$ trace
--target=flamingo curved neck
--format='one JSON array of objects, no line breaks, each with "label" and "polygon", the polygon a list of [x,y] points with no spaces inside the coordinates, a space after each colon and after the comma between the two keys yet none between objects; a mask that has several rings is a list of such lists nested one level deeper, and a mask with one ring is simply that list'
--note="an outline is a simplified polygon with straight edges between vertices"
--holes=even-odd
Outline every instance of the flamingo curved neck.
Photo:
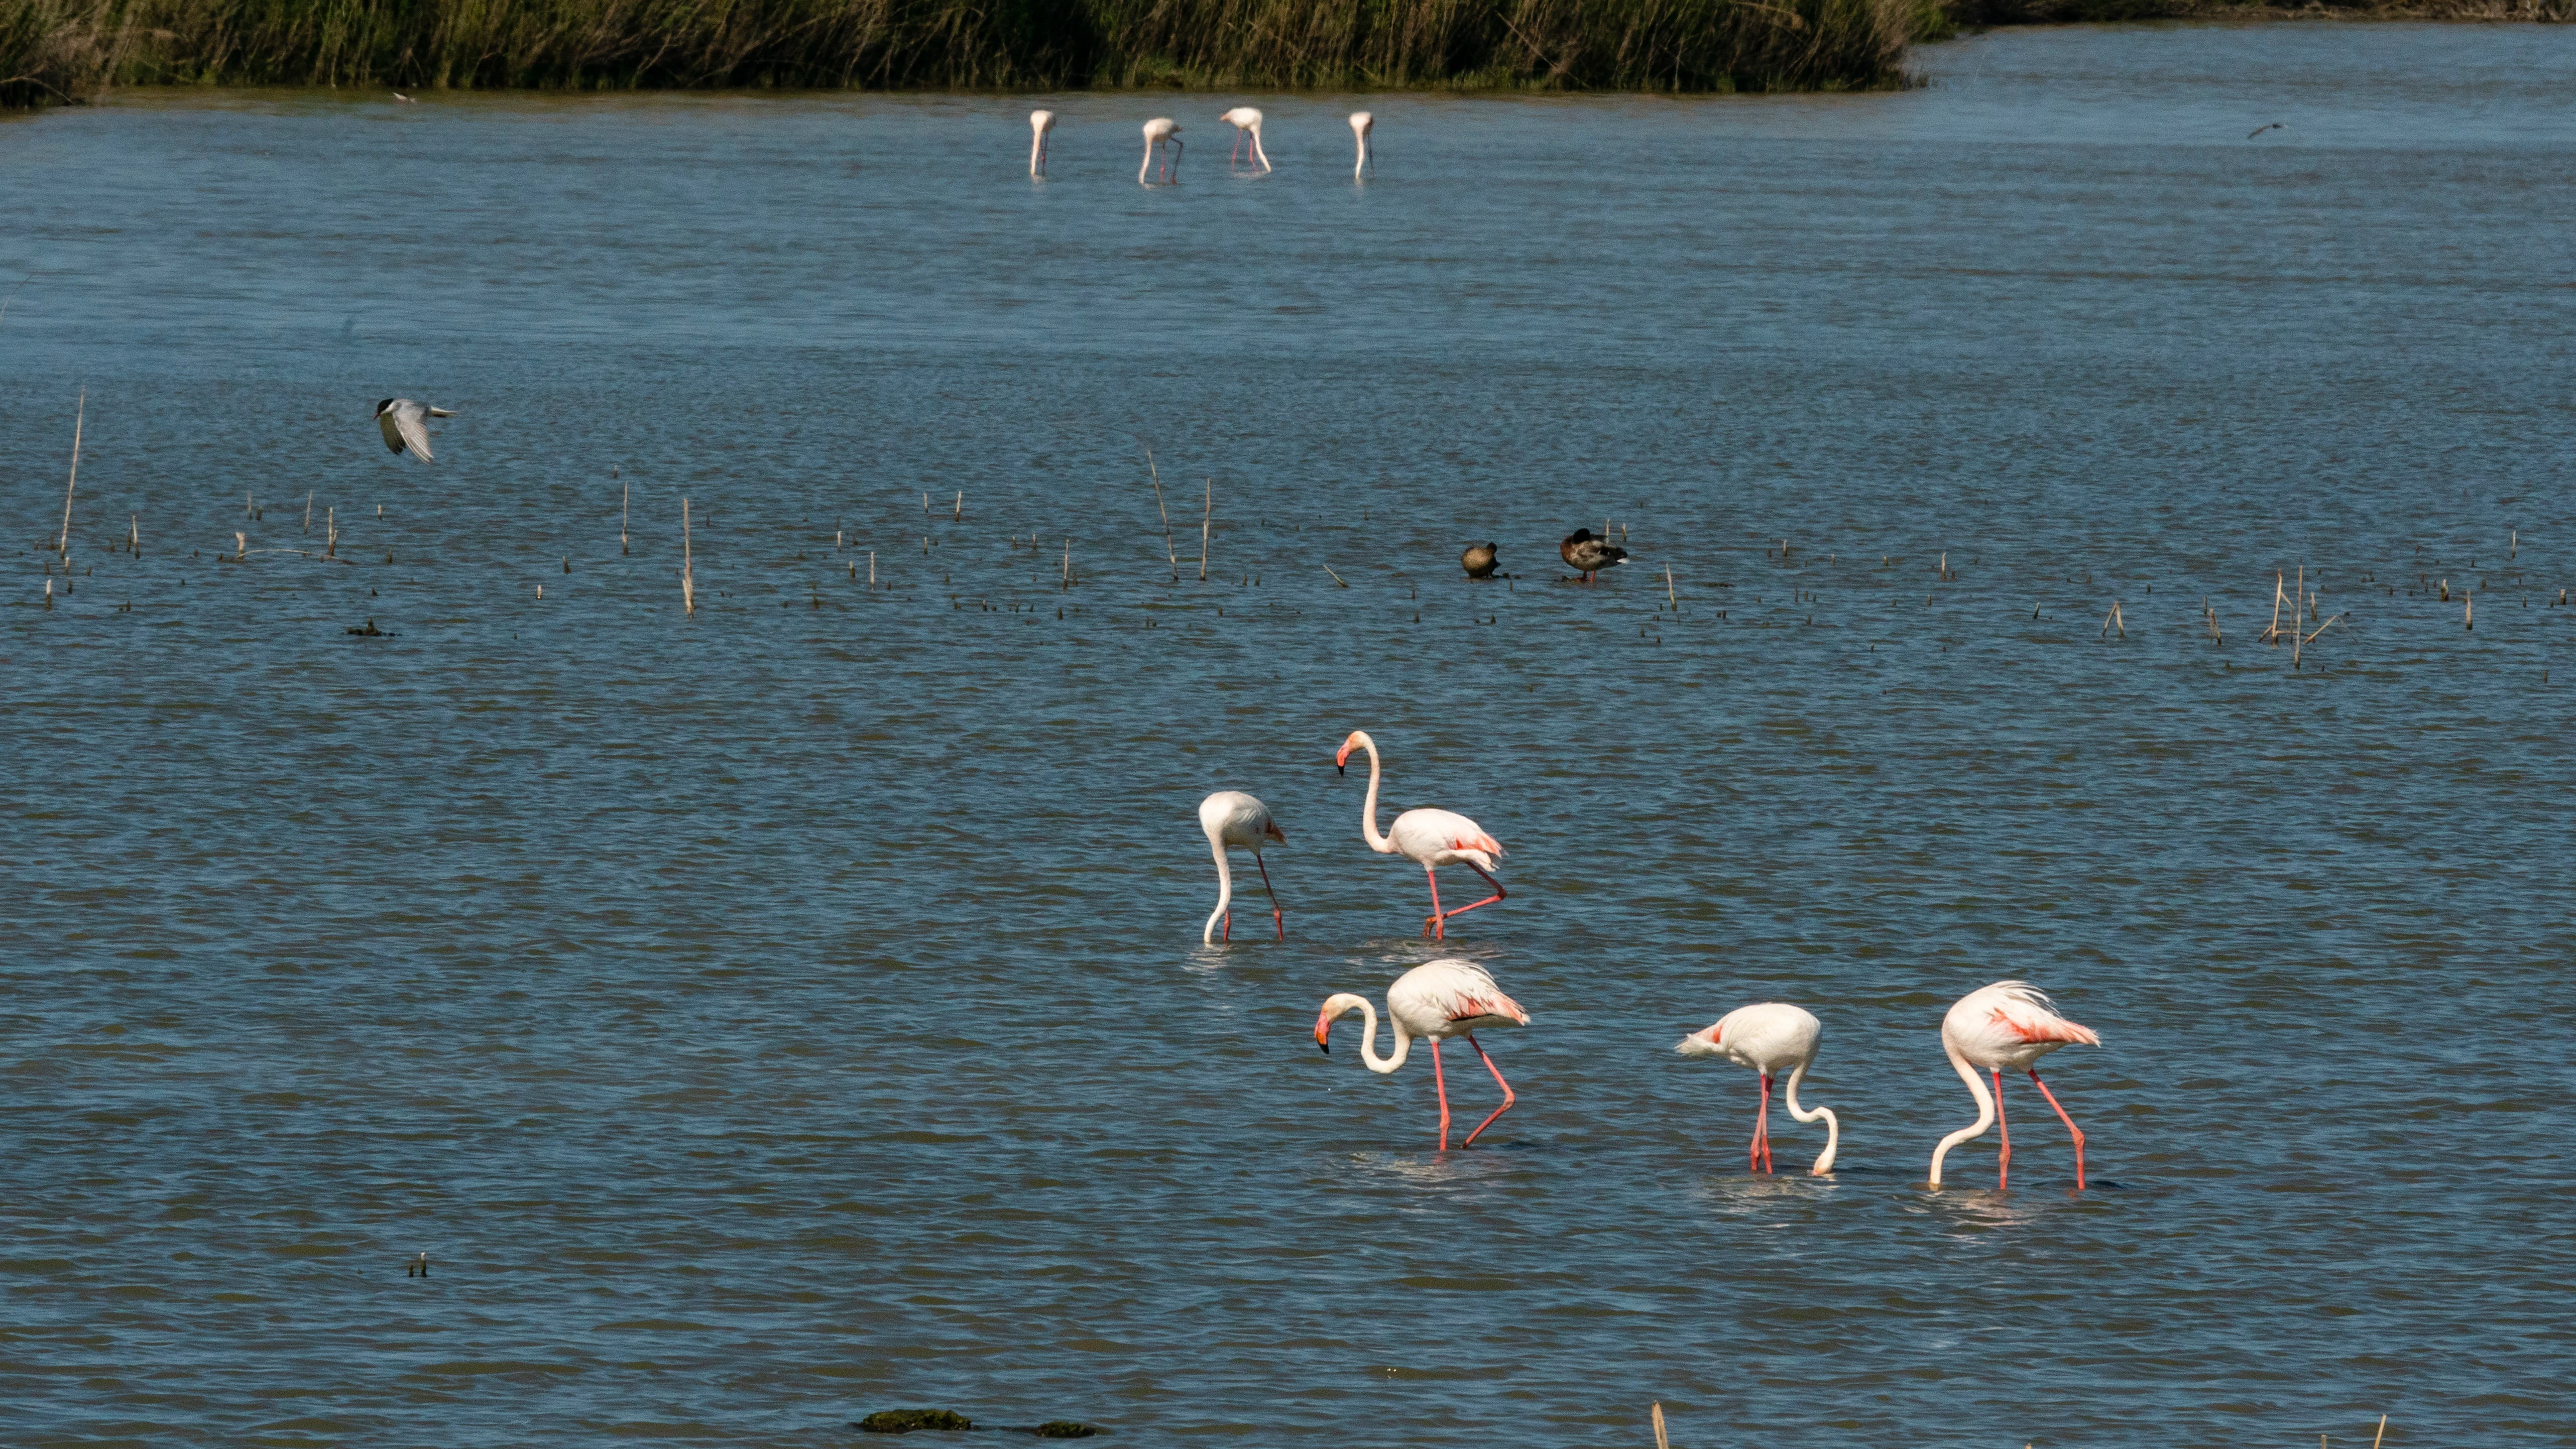
[{"label": "flamingo curved neck", "polygon": [[1378,1017],[1373,1005],[1364,998],[1359,998],[1359,1008],[1363,1014],[1363,1034],[1361,1040],[1361,1055],[1364,1063],[1372,1072],[1383,1075],[1392,1074],[1404,1064],[1409,1054],[1410,1037],[1399,1021],[1393,1018],[1391,1010],[1388,1023],[1393,1043],[1392,1054],[1383,1058],[1378,1055],[1375,1044],[1378,1025]]},{"label": "flamingo curved neck", "polygon": [[1972,1125],[1949,1134],[1937,1146],[1931,1161],[1929,1185],[1937,1188],[1941,1182],[1941,1168],[1944,1157],[1954,1146],[1983,1135],[1995,1120],[1995,1103],[1984,1081],[1956,1049],[1945,1042],[1945,1049],[1954,1068],[1969,1087],[1978,1104],[1979,1115]]},{"label": "flamingo curved neck", "polygon": [[1828,1125],[1828,1144],[1811,1168],[1811,1174],[1821,1175],[1830,1171],[1838,1150],[1838,1120],[1830,1108],[1803,1109],[1799,1103],[1797,1093],[1806,1069],[1806,1063],[1800,1063],[1793,1071],[1786,1084],[1786,1105],[1793,1118],[1802,1123],[1812,1122],[1821,1118]]},{"label": "flamingo curved neck", "polygon": [[1231,887],[1230,867],[1223,839],[1212,833],[1210,839],[1220,883],[1220,896],[1203,929],[1203,944],[1215,945],[1215,931],[1230,907]]},{"label": "flamingo curved neck", "polygon": [[1363,744],[1370,761],[1370,777],[1363,807],[1363,836],[1367,844],[1377,853],[1395,853],[1395,847],[1390,838],[1379,830],[1377,822],[1378,807],[1381,779],[1381,765],[1379,755],[1373,741],[1364,739]]}]

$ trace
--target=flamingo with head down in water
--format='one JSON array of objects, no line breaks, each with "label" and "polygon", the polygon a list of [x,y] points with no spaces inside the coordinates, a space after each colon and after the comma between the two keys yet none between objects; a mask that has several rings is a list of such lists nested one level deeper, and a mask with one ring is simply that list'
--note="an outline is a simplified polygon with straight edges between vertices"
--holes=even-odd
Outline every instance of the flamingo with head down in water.
[{"label": "flamingo with head down in water", "polygon": [[[2085,1187],[2084,1136],[2036,1073],[2035,1062],[2042,1056],[2067,1044],[2101,1045],[2099,1034],[2058,1014],[2047,995],[2027,982],[2009,980],[1991,984],[1960,999],[1945,1016],[1941,1034],[1946,1054],[1977,1100],[1979,1115],[1974,1123],[1943,1138],[1932,1155],[1929,1186],[1940,1187],[1942,1160],[1956,1144],[1981,1136],[1989,1126],[2003,1124],[2001,1071],[2008,1068],[2026,1073],[2069,1128],[2075,1149],[2077,1190]],[[2007,1124],[2003,1126],[1997,1188],[2006,1186],[2011,1151]],[[1992,1096],[1978,1073],[1991,1072],[1995,1084]]]},{"label": "flamingo with head down in water", "polygon": [[1220,897],[1203,930],[1203,944],[1214,944],[1220,921],[1230,942],[1231,877],[1228,848],[1243,848],[1253,853],[1267,893],[1271,896],[1278,939],[1284,941],[1284,919],[1260,856],[1265,839],[1285,844],[1285,837],[1260,799],[1240,791],[1220,791],[1205,798],[1198,812],[1202,827],[1211,844],[1220,881]]}]

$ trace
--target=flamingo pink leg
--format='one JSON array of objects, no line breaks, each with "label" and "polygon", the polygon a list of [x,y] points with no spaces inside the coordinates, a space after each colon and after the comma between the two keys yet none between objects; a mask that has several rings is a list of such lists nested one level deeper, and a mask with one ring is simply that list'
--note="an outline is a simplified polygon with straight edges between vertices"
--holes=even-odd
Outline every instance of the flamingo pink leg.
[{"label": "flamingo pink leg", "polygon": [[[1278,933],[1278,939],[1284,942],[1284,916],[1276,900],[1275,890],[1268,881],[1266,874],[1266,865],[1262,864],[1260,855],[1256,852],[1256,865],[1260,870],[1266,890],[1273,902],[1274,923]],[[1227,925],[1230,933],[1230,917]]]},{"label": "flamingo pink leg", "polygon": [[1221,941],[1230,943],[1231,915],[1230,909],[1224,915],[1220,937]]},{"label": "flamingo pink leg", "polygon": [[1435,1073],[1435,1086],[1439,1095],[1441,1127],[1440,1138],[1440,1150],[1447,1150],[1451,1116],[1445,1093],[1445,1082],[1442,1072],[1438,1038],[1429,1038]]},{"label": "flamingo pink leg", "polygon": [[1765,1073],[1760,1075],[1761,1103],[1757,1119],[1757,1128],[1750,1149],[1749,1171],[1771,1172],[1771,1156],[1767,1130],[1767,1108],[1772,1085],[1771,1075]]},{"label": "flamingo pink leg", "polygon": [[2001,1143],[1998,1166],[1998,1185],[1999,1191],[2007,1185],[2009,1162],[2011,1154],[2008,1125],[2005,1116],[2001,1076],[1998,1068],[1993,1073],[1998,1128],[2001,1135]]},{"label": "flamingo pink leg", "polygon": [[2076,1155],[2077,1188],[2080,1192],[2085,1186],[2084,1151],[2084,1135],[2038,1076],[2033,1068],[2029,1073],[2031,1079],[2068,1127],[2072,1136]]},{"label": "flamingo pink leg", "polygon": [[[1472,862],[1466,862],[1475,873],[1494,889],[1495,894],[1485,899],[1443,913],[1439,911],[1435,875],[1433,889],[1436,921],[1444,925],[1447,918],[1493,903],[1506,899],[1507,893],[1498,881]],[[1445,939],[1445,930],[1438,938]]]},{"label": "flamingo pink leg", "polygon": [[1426,875],[1429,881],[1434,911],[1426,918],[1424,934],[1436,940],[1445,939],[1445,918],[1440,906],[1435,869],[1426,866]]},{"label": "flamingo pink leg", "polygon": [[1511,1107],[1516,1099],[1508,1083],[1470,1032],[1467,1038],[1494,1077],[1504,1094],[1504,1100],[1474,1131],[1470,1132],[1461,1147],[1471,1146],[1476,1137],[1497,1118]]}]

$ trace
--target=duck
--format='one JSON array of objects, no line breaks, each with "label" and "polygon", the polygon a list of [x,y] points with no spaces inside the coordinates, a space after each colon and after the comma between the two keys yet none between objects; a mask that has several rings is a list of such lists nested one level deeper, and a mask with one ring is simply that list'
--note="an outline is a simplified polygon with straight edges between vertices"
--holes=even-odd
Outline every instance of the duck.
[{"label": "duck", "polygon": [[1498,565],[1497,544],[1492,541],[1469,546],[1462,554],[1462,565],[1470,578],[1483,579],[1493,576]]},{"label": "duck", "polygon": [[1629,557],[1628,551],[1592,534],[1587,527],[1568,536],[1560,545],[1560,554],[1565,563],[1584,577],[1585,582],[1597,582],[1595,576],[1599,570],[1623,564]]}]

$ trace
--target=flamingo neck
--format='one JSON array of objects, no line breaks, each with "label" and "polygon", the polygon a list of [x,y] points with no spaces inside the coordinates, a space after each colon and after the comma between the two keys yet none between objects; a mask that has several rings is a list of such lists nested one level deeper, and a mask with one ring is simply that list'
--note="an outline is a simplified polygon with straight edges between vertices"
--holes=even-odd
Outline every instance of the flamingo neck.
[{"label": "flamingo neck", "polygon": [[1146,183],[1154,157],[1155,144],[1150,138],[1146,143],[1144,158],[1140,166],[1138,177],[1140,183]]},{"label": "flamingo neck", "polygon": [[1219,898],[1203,929],[1203,944],[1215,945],[1215,932],[1229,909],[1231,894],[1231,874],[1226,850],[1221,837],[1211,832],[1210,839],[1220,883]]},{"label": "flamingo neck", "polygon": [[1803,1109],[1799,1103],[1797,1093],[1806,1069],[1806,1063],[1802,1062],[1795,1067],[1786,1084],[1786,1105],[1793,1118],[1802,1123],[1823,1119],[1828,1127],[1828,1144],[1811,1168],[1811,1174],[1821,1175],[1830,1172],[1838,1149],[1838,1120],[1830,1108]]},{"label": "flamingo neck", "polygon": [[1932,1158],[1929,1185],[1937,1188],[1941,1182],[1941,1165],[1946,1154],[1956,1145],[1983,1135],[1995,1120],[1995,1104],[1986,1084],[1955,1047],[1945,1042],[1945,1049],[1954,1068],[1969,1087],[1978,1104],[1979,1115],[1972,1125],[1949,1134],[1937,1146]]},{"label": "flamingo neck", "polygon": [[1363,1014],[1363,1034],[1361,1040],[1361,1056],[1368,1069],[1380,1075],[1392,1074],[1404,1064],[1409,1054],[1410,1037],[1401,1023],[1393,1017],[1391,1010],[1388,1023],[1393,1046],[1391,1055],[1382,1058],[1377,1052],[1375,1044],[1378,1020],[1374,1006],[1364,997],[1359,999],[1359,1008]]},{"label": "flamingo neck", "polygon": [[1370,777],[1363,807],[1363,836],[1367,844],[1377,853],[1395,853],[1395,848],[1389,837],[1378,829],[1377,818],[1381,779],[1381,765],[1378,752],[1372,740],[1364,740],[1363,745],[1370,760]]}]

